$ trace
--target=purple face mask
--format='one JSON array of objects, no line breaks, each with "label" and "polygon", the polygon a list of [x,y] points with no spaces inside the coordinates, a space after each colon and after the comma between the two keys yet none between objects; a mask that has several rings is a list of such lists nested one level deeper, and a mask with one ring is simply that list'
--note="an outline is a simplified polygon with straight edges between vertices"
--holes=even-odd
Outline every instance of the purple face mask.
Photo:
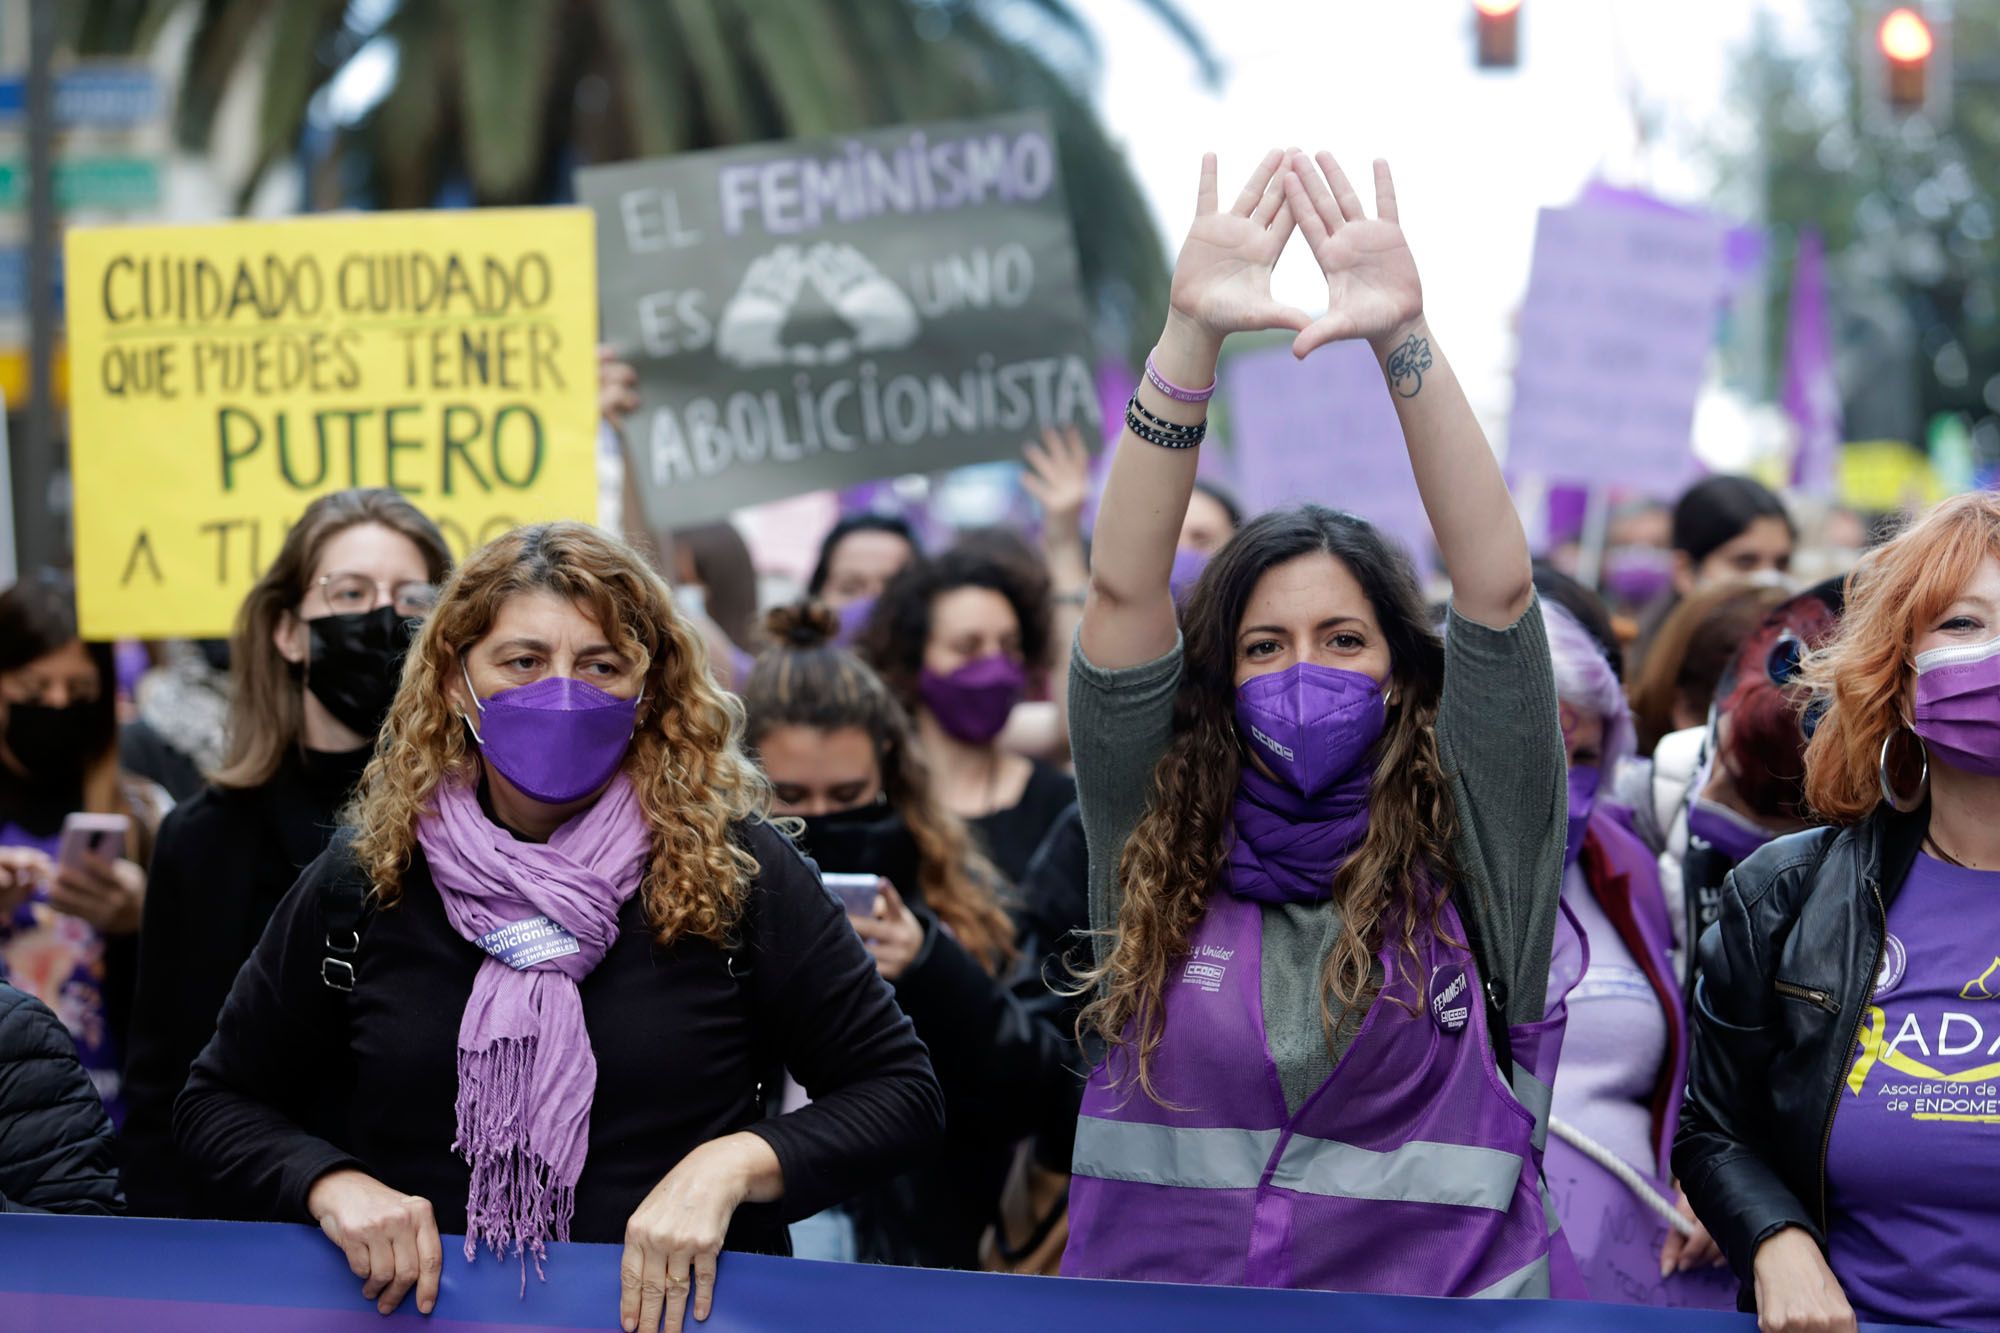
[{"label": "purple face mask", "polygon": [[839,629],[833,640],[834,645],[845,647],[857,642],[865,630],[874,611],[877,601],[875,597],[862,597],[847,603],[838,610]]},{"label": "purple face mask", "polygon": [[1386,723],[1386,709],[1380,685],[1362,673],[1298,663],[1283,670],[1255,677],[1238,686],[1236,712],[1239,729],[1244,741],[1279,781],[1309,799],[1320,795],[1352,771],[1379,738]]},{"label": "purple face mask", "polygon": [[947,734],[969,745],[989,744],[1005,726],[1010,714],[1025,692],[1026,676],[1024,665],[1003,653],[972,661],[949,673],[939,674],[925,668],[920,674],[918,685],[921,700]]},{"label": "purple face mask", "polygon": [[1574,865],[1577,860],[1591,814],[1596,802],[1602,776],[1600,767],[1596,765],[1572,765],[1568,770],[1568,809],[1565,866]]},{"label": "purple face mask", "polygon": [[561,805],[580,800],[599,790],[615,775],[631,743],[639,701],[617,698],[585,682],[567,677],[548,677],[524,686],[498,691],[481,702],[473,691],[478,723],[465,719],[488,764],[522,793],[544,804]]},{"label": "purple face mask", "polygon": [[1206,553],[1177,547],[1170,576],[1170,587],[1172,598],[1177,606],[1183,606],[1211,558]]},{"label": "purple face mask", "polygon": [[1671,586],[1673,566],[1671,552],[1658,547],[1631,546],[1614,548],[1605,553],[1601,578],[1604,591],[1616,601],[1630,607],[1644,606],[1668,591]]},{"label": "purple face mask", "polygon": [[1980,644],[1954,645],[1919,654],[1914,661],[1917,673],[1913,730],[1921,738],[1930,757],[1950,767],[1989,776],[2000,776],[2000,637]]},{"label": "purple face mask", "polygon": [[1704,842],[1736,864],[1741,862],[1776,836],[1733,811],[1705,799],[1697,799],[1689,809],[1688,830],[1690,839]]}]

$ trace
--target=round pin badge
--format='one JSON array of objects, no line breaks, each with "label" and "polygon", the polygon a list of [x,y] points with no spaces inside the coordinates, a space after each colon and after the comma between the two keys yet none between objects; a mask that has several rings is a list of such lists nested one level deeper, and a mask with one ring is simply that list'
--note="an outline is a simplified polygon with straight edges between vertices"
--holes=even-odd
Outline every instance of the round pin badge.
[{"label": "round pin badge", "polygon": [[1456,1035],[1467,1026],[1474,997],[1473,989],[1465,968],[1457,964],[1443,964],[1434,969],[1429,986],[1431,1016],[1440,1030],[1449,1035]]},{"label": "round pin badge", "polygon": [[1905,976],[1908,961],[1906,948],[1902,941],[1892,933],[1886,933],[1881,961],[1876,974],[1874,992],[1877,996],[1885,995],[1893,991]]}]

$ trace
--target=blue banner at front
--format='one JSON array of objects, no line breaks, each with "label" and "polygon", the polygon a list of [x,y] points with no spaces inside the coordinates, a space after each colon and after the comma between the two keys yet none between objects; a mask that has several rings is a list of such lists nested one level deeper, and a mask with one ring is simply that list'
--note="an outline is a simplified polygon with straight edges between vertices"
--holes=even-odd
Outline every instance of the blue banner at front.
[{"label": "blue banner at front", "polygon": [[[488,1255],[468,1264],[456,1238],[448,1239],[440,1299],[432,1318],[417,1316],[411,1302],[386,1321],[364,1302],[342,1255],[316,1231],[300,1226],[0,1214],[0,1328],[12,1333],[128,1329],[159,1333],[338,1333],[410,1325],[441,1333],[618,1328],[620,1250],[606,1245],[553,1245],[541,1279]],[[1572,1333],[1616,1328],[1623,1333],[1751,1333],[1752,1317],[1559,1302],[1481,1302],[1018,1277],[813,1262],[725,1253],[719,1271],[714,1312],[701,1329],[714,1333],[836,1332],[945,1327],[957,1333],[1034,1333],[1038,1330],[1257,1331],[1264,1333],[1469,1333],[1502,1330]]]}]

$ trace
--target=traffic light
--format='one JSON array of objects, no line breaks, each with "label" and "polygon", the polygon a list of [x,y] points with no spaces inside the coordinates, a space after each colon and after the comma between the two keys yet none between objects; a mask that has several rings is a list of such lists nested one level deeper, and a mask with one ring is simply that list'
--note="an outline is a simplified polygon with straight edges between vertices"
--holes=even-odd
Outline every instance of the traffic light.
[{"label": "traffic light", "polygon": [[1877,31],[1877,44],[1884,59],[1887,77],[1886,92],[1888,105],[1896,112],[1905,113],[1924,109],[1927,99],[1928,67],[1936,45],[1931,26],[1915,8],[1900,7],[1886,14]]},{"label": "traffic light", "polygon": [[1523,0],[1474,0],[1477,41],[1477,65],[1481,68],[1515,68],[1518,64],[1518,20]]}]

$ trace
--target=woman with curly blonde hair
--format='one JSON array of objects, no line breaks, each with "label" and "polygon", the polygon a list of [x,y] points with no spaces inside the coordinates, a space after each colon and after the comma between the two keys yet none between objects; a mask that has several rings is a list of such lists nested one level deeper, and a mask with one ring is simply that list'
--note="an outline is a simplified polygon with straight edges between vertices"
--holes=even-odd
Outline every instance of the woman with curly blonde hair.
[{"label": "woman with curly blonde hair", "polygon": [[1847,582],[1844,616],[1833,640],[1807,657],[1796,705],[1819,715],[1805,752],[1805,801],[1828,826],[1774,840],[1737,866],[1725,883],[1720,918],[1701,941],[1691,1069],[1674,1162],[1691,1202],[1716,1237],[1767,1331],[1852,1329],[1857,1321],[2000,1329],[2000,1290],[1991,1279],[1992,1180],[2000,1173],[1999,1022],[1990,1003],[2000,992],[2000,837],[2000,498],[1987,491],[1946,500],[1860,563]]},{"label": "woman with curly blonde hair", "polygon": [[[1090,859],[1096,995],[1085,1015],[1111,1047],[1088,1087],[1076,1139],[1065,1272],[1085,1276],[1457,1296],[1535,1296],[1579,1290],[1574,1264],[1547,1211],[1539,1167],[1561,1012],[1577,959],[1566,955],[1552,978],[1568,807],[1564,750],[1547,640],[1535,603],[1528,546],[1490,448],[1430,331],[1385,163],[1376,163],[1377,218],[1370,218],[1332,158],[1270,153],[1228,212],[1217,208],[1213,158],[1204,161],[1199,210],[1176,264],[1169,321],[1127,413],[1096,531],[1090,592],[1071,673],[1071,733]],[[1378,358],[1455,592],[1443,644],[1438,642],[1408,560],[1363,518],[1312,505],[1251,520],[1213,556],[1192,591],[1177,635],[1170,580],[1220,344],[1228,332],[1291,326],[1302,357],[1330,340],[1367,339]],[[1270,268],[1296,224],[1328,279],[1329,312],[1317,323],[1270,300]]]},{"label": "woman with curly blonde hair", "polygon": [[[272,1219],[317,1221],[364,1280],[363,1295],[387,1314],[414,1288],[426,1314],[438,1295],[441,1230],[539,1261],[551,1240],[624,1241],[620,1319],[627,1331],[707,1317],[719,1248],[786,1252],[784,1222],[824,1209],[930,1141],[941,1128],[941,1100],[921,1046],[835,903],[766,816],[766,786],[740,750],[741,708],[711,683],[704,651],[662,584],[629,547],[583,524],[519,528],[471,557],[446,587],[410,654],[386,731],[342,833],[287,897],[232,991],[177,1109],[176,1131],[190,1159]],[[816,1100],[793,1115],[762,1121],[758,1082],[774,1061],[792,1070]],[[337,927],[327,909],[350,884],[367,894],[366,934]],[[346,1122],[340,1147],[308,1129],[330,1110]]]}]

